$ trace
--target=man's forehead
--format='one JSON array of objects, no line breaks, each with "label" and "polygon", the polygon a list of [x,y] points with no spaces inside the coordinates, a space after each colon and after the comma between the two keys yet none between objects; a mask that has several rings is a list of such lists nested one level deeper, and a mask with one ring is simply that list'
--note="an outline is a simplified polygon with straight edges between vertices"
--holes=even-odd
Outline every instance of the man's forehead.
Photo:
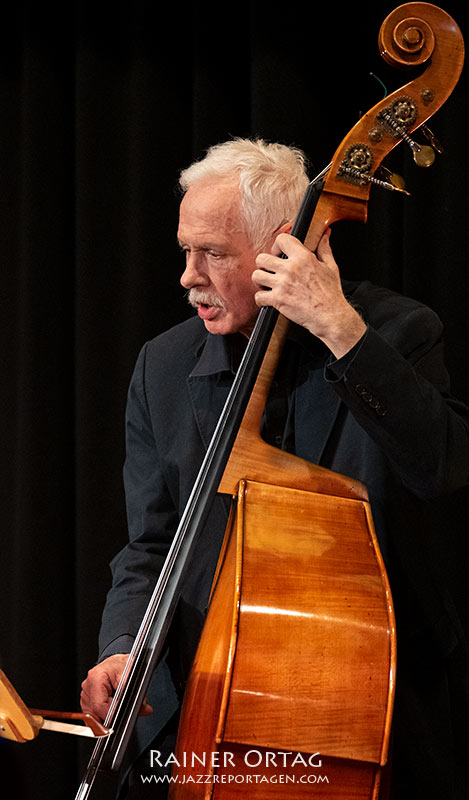
[{"label": "man's forehead", "polygon": [[215,242],[226,239],[226,237],[243,231],[244,227],[241,217],[241,209],[239,189],[233,184],[214,182],[201,182],[190,187],[181,201],[179,217],[178,239],[183,241],[188,237],[195,236]]}]

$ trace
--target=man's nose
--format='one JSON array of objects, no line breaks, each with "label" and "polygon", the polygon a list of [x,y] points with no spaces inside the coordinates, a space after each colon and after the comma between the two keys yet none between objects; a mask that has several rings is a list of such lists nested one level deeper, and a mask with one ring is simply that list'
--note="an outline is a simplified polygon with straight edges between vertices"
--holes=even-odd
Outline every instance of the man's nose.
[{"label": "man's nose", "polygon": [[198,286],[208,286],[210,281],[204,269],[203,263],[203,259],[200,253],[186,252],[186,263],[184,271],[181,276],[180,282],[184,288],[189,289]]}]

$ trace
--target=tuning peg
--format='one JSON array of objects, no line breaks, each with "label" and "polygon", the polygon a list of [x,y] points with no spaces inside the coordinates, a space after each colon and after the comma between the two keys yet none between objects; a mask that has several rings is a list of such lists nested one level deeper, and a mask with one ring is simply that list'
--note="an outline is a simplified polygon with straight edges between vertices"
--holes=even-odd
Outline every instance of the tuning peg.
[{"label": "tuning peg", "polygon": [[[383,109],[380,113],[377,118],[379,122],[384,123],[395,133],[393,134],[400,137],[405,141],[412,151],[414,162],[421,167],[427,167],[433,164],[436,156],[433,147],[426,145],[421,145],[416,142],[408,135],[404,122],[396,116],[399,110],[398,109],[391,113],[392,109]],[[412,104],[408,102],[404,98],[401,102],[402,107],[409,115],[410,120],[413,118],[411,112],[415,112]]]},{"label": "tuning peg", "polygon": [[444,152],[443,148],[438,140],[433,133],[425,123],[419,128],[430,143],[432,147],[438,154],[442,154]]},{"label": "tuning peg", "polygon": [[433,147],[426,145],[421,145],[416,142],[405,132],[401,130],[400,134],[403,140],[407,143],[411,150],[414,162],[421,167],[426,167],[430,166],[434,163],[436,156]]},{"label": "tuning peg", "polygon": [[435,160],[435,151],[430,145],[420,145],[408,137],[404,139],[411,148],[414,161],[419,167],[427,167],[432,165]]},{"label": "tuning peg", "polygon": [[393,185],[395,189],[400,190],[405,190],[405,186],[406,186],[404,178],[398,174],[393,172],[387,168],[383,164],[379,169],[379,173],[383,178],[386,181]]},{"label": "tuning peg", "polygon": [[398,185],[399,181],[403,183],[403,179],[398,176],[390,173],[393,178],[398,180],[393,183],[389,180],[384,180],[376,177],[367,172],[362,172],[358,169],[347,166],[342,166],[338,173],[343,179],[350,180],[358,185],[372,184],[380,186],[382,188],[392,191],[397,191],[410,196],[410,194],[402,185]]},{"label": "tuning peg", "polygon": [[405,188],[394,183],[390,181],[381,180],[374,177],[370,177],[369,182],[391,191],[397,191],[407,195],[407,196],[411,196],[410,192],[408,192]]}]

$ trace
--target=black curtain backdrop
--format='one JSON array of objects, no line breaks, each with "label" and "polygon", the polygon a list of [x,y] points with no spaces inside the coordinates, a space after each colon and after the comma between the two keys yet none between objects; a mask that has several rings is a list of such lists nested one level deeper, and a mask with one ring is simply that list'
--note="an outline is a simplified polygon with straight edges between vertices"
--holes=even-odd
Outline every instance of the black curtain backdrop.
[{"label": "black curtain backdrop", "polygon": [[[382,21],[397,3],[307,4],[303,9],[244,0],[231,7],[208,2],[159,5],[145,0],[20,1],[3,4],[0,31],[0,182],[1,347],[1,598],[0,664],[28,706],[78,711],[80,682],[96,658],[97,629],[110,577],[108,561],[127,539],[121,472],[124,455],[123,422],[127,386],[141,344],[189,314],[178,280],[183,264],[176,245],[178,171],[211,145],[232,136],[259,136],[301,146],[309,155],[312,177],[329,162],[338,144],[361,115],[384,95],[376,74],[390,92],[413,77],[387,68],[378,55],[377,34]],[[447,358],[455,393],[469,402],[467,297],[469,292],[467,198],[469,181],[467,77],[464,72],[457,89],[429,123],[446,150],[429,170],[415,167],[404,144],[395,149],[386,163],[405,177],[411,197],[372,189],[368,224],[337,223],[332,243],[344,276],[371,280],[422,300],[438,311],[446,326]],[[0,740],[1,795],[38,800],[73,799],[92,744],[45,730],[35,741],[21,745]],[[453,496],[442,532],[444,559],[457,605],[467,620],[464,569],[467,562],[467,493]],[[465,4],[449,0],[444,6],[467,32]]]}]

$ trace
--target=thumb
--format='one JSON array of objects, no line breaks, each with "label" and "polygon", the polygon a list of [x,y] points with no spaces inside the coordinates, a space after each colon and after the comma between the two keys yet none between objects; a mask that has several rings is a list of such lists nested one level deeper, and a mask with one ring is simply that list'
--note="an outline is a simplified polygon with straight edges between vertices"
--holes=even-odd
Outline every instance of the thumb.
[{"label": "thumb", "polygon": [[332,256],[332,252],[330,244],[331,228],[327,227],[322,235],[317,247],[316,253],[318,258],[322,260],[328,256]]}]

